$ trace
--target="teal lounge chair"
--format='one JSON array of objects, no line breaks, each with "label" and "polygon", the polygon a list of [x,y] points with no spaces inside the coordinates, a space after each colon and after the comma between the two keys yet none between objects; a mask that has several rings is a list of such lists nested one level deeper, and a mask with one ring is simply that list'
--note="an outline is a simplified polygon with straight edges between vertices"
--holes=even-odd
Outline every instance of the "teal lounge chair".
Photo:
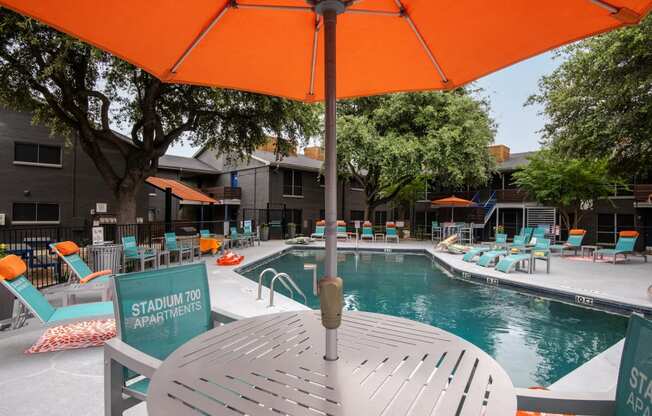
[{"label": "teal lounge chair", "polygon": [[14,255],[10,255],[0,259],[0,268],[2,276],[0,281],[19,302],[21,306],[12,325],[15,328],[22,326],[29,312],[45,325],[49,326],[72,321],[77,321],[102,317],[109,317],[113,315],[113,304],[109,302],[93,302],[55,308],[45,297],[25,276],[26,266],[20,257]]},{"label": "teal lounge chair", "polygon": [[527,243],[529,242],[529,238],[527,236],[521,235],[516,235],[518,236],[514,236],[513,242],[509,246],[510,252],[514,254],[515,254],[521,251],[526,248]]},{"label": "teal lounge chair", "polygon": [[507,247],[507,234],[499,233],[497,233],[495,239],[494,246],[498,248],[502,247],[502,248],[506,249]]},{"label": "teal lounge chair", "polygon": [[322,239],[326,238],[325,237],[325,226],[321,225],[317,225],[315,228],[315,232],[311,234],[311,238]]},{"label": "teal lounge chair", "polygon": [[245,244],[249,243],[249,240],[243,235],[239,234],[239,233],[236,227],[231,227],[230,230],[230,237],[232,246],[236,244],[240,247],[242,247],[244,243]]},{"label": "teal lounge chair", "polygon": [[[593,256],[594,263],[598,256],[602,259],[605,255],[613,258],[613,264],[616,264],[617,255],[622,255],[626,261],[628,256],[629,255],[633,255],[637,239],[638,239],[639,233],[635,231],[621,231],[618,240],[614,249],[599,249],[594,251]],[[644,256],[646,263],[648,258]]]},{"label": "teal lounge chair", "polygon": [[542,238],[538,238],[536,243],[532,250],[532,271],[536,271],[536,261],[546,261],[546,271],[549,275],[550,271],[550,263],[551,259],[550,244],[550,239]]},{"label": "teal lounge chair", "polygon": [[182,264],[184,256],[187,255],[189,261],[192,261],[193,253],[193,247],[185,247],[178,243],[176,235],[174,232],[164,233],[165,245],[165,250],[169,252],[171,257],[173,253],[177,255],[178,263]]},{"label": "teal lounge chair", "polygon": [[373,227],[369,223],[366,225],[363,224],[362,231],[360,238],[362,240],[368,240],[375,241],[375,236],[373,231]]},{"label": "teal lounge chair", "polygon": [[[601,415],[618,416],[639,416],[648,415],[652,411],[649,397],[650,381],[652,377],[652,361],[650,357],[650,345],[652,345],[652,322],[634,314],[630,318],[623,349],[617,381],[615,396],[615,401],[611,392],[579,392],[553,391],[526,389],[516,389],[518,410],[554,414]],[[592,384],[587,380],[587,385]]]},{"label": "teal lounge chair", "polygon": [[[214,327],[217,316],[211,309],[210,296],[205,263],[196,263],[159,270],[151,270],[124,275],[113,280],[114,292],[114,304],[117,332],[117,337],[107,342],[104,347],[105,379],[104,386],[105,415],[122,415],[126,409],[146,400],[150,379],[166,357],[184,343]],[[158,310],[148,310],[149,306],[161,299],[166,299],[165,319],[161,319]]]},{"label": "teal lounge chair", "polygon": [[344,221],[339,220],[337,224],[337,230],[336,228],[337,237],[335,238],[339,239],[343,238],[348,240],[350,238],[348,233],[347,232],[347,228],[344,222]]},{"label": "teal lounge chair", "polygon": [[530,254],[511,254],[501,258],[496,265],[495,269],[505,273],[508,273],[515,270],[521,269],[523,264],[527,262],[527,272],[531,274],[532,262],[532,258]]},{"label": "teal lounge chair", "polygon": [[478,258],[483,254],[488,251],[492,251],[493,249],[492,247],[486,246],[482,246],[478,247],[474,247],[472,248],[463,255],[462,260],[466,262],[472,262],[476,260],[476,256]]},{"label": "teal lounge chair", "polygon": [[255,241],[258,241],[258,245],[260,245],[260,239],[256,232],[254,234],[252,227],[251,222],[247,221],[244,222],[243,231],[243,237],[249,241],[252,247],[254,245]]},{"label": "teal lounge chair", "polygon": [[582,243],[584,238],[586,234],[586,230],[580,229],[570,229],[568,238],[566,242],[559,244],[554,244],[550,246],[551,252],[559,251],[562,257],[563,257],[565,250],[573,250],[575,255],[577,255],[577,251],[581,249]]},{"label": "teal lounge chair", "polygon": [[385,242],[388,242],[390,240],[394,240],[398,245],[399,241],[399,236],[396,227],[392,226],[386,226],[385,235],[384,240],[385,238]]},{"label": "teal lounge chair", "polygon": [[521,228],[521,230],[519,234],[519,236],[524,238],[526,245],[531,240],[534,229],[531,227],[523,227],[525,228]]},{"label": "teal lounge chair", "polygon": [[135,236],[122,236],[123,252],[123,264],[127,264],[129,262],[138,262],[141,271],[144,270],[147,263],[151,263],[154,268],[158,268],[158,256],[156,250],[148,248],[138,247]]},{"label": "teal lounge chair", "polygon": [[532,239],[536,239],[537,240],[545,238],[545,236],[547,232],[547,228],[538,226],[538,227],[534,229],[532,235]]},{"label": "teal lounge chair", "polygon": [[[92,281],[95,284],[102,283],[108,285],[109,280],[109,276],[113,274],[112,270],[102,270],[94,273],[84,260],[79,255],[80,249],[74,242],[68,241],[50,244],[49,247],[57,256],[63,260],[73,274],[74,278],[69,278],[69,282],[74,283],[87,283]],[[60,250],[57,246],[58,246],[62,249]]]},{"label": "teal lounge chair", "polygon": [[484,267],[489,267],[495,264],[502,257],[507,255],[507,250],[492,250],[486,252],[481,255],[477,262],[478,265]]},{"label": "teal lounge chair", "polygon": [[206,229],[201,229],[200,232],[200,237],[203,238],[216,238],[217,236],[217,235],[210,232],[210,230]]}]

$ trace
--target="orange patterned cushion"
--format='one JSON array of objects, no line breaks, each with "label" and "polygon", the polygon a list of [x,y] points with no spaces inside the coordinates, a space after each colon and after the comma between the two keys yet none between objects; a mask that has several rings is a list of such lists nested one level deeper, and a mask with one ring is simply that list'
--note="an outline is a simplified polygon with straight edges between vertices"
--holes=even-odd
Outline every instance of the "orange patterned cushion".
[{"label": "orange patterned cushion", "polygon": [[316,222],[316,225],[321,226],[325,226],[326,224],[325,220],[320,220]]},{"label": "orange patterned cushion", "polygon": [[639,232],[635,231],[622,231],[619,233],[619,237],[630,238],[636,238],[639,236]]},{"label": "orange patterned cushion", "polygon": [[363,227],[371,227],[372,225],[372,223],[368,221],[366,221],[363,223]]},{"label": "orange patterned cushion", "polygon": [[27,269],[26,265],[23,260],[19,257],[15,255],[8,255],[0,260],[0,279],[5,280],[13,280],[25,274]]},{"label": "orange patterned cushion", "polygon": [[79,246],[75,243],[71,241],[66,241],[55,244],[57,251],[62,254],[60,255],[66,256],[78,253],[80,250]]},{"label": "orange patterned cushion", "polygon": [[337,222],[337,226],[345,226],[347,225],[345,221],[341,220],[338,220]]},{"label": "orange patterned cushion", "polygon": [[394,222],[387,222],[386,225],[387,228],[395,228],[396,226]]},{"label": "orange patterned cushion", "polygon": [[586,234],[586,230],[582,229],[572,229],[569,231],[569,235],[584,235]]}]

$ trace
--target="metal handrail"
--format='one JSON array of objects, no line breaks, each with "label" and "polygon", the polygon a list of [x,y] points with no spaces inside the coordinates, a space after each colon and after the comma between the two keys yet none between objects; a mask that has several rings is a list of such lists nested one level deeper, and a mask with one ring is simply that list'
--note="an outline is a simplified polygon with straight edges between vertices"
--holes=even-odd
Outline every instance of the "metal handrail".
[{"label": "metal handrail", "polygon": [[307,304],[307,297],[303,292],[296,284],[290,276],[286,273],[277,273],[272,280],[270,284],[270,300],[269,305],[270,307],[274,306],[274,292],[275,294],[274,287],[275,282],[278,278],[281,283],[285,283],[284,282],[283,278],[288,279],[287,280],[304,299],[304,304]]},{"label": "metal handrail", "polygon": [[[262,295],[263,279],[265,274],[269,272],[272,272],[275,276],[279,274],[275,269],[271,268],[268,268],[264,270],[259,274],[257,300],[262,300]],[[293,291],[285,281],[281,279],[281,282],[284,286],[290,293],[290,295],[293,299]],[[272,290],[271,287],[270,285],[270,290]]]}]

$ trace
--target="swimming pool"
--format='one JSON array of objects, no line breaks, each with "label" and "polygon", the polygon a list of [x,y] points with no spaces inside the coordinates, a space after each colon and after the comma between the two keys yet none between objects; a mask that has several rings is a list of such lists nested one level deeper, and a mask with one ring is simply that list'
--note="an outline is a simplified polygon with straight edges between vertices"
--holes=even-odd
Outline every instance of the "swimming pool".
[{"label": "swimming pool", "polygon": [[[625,334],[627,319],[621,316],[544,299],[510,290],[466,281],[450,277],[426,254],[361,252],[338,252],[338,271],[344,282],[345,309],[375,312],[404,317],[436,326],[451,332],[477,345],[497,360],[504,367],[517,387],[549,385],[620,340]],[[308,297],[308,307],[319,308],[319,301],[312,293],[312,272],[303,270],[304,263],[317,263],[319,277],[323,272],[324,250],[291,250],[242,273],[257,283],[259,272],[268,267],[290,274]],[[281,285],[277,285],[279,292],[287,293]],[[266,277],[267,286],[271,276]]]}]

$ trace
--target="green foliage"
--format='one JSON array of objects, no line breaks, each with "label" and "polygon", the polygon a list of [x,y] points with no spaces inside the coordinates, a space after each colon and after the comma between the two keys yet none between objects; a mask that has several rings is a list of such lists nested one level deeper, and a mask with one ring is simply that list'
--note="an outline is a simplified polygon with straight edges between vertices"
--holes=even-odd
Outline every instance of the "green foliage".
[{"label": "green foliage", "polygon": [[539,83],[540,93],[531,97],[528,102],[542,104],[546,115],[549,119],[543,130],[545,140],[566,155],[607,158],[612,169],[631,174],[644,172],[652,162],[652,15],[638,25],[624,28],[568,46],[558,54],[566,60],[552,74],[542,78]]},{"label": "green foliage", "polygon": [[[592,202],[596,200],[613,194],[615,185],[625,185],[621,178],[610,173],[608,161],[604,159],[567,158],[551,149],[543,149],[529,158],[529,164],[521,170],[514,173],[515,183],[538,202],[545,205],[553,206],[558,208],[567,227],[576,227],[583,215],[582,204],[586,202]],[[571,224],[571,212],[574,219]]]},{"label": "green foliage", "polygon": [[435,181],[444,186],[480,185],[486,182],[493,168],[493,161],[486,148],[493,142],[494,126],[488,115],[488,103],[475,99],[463,88],[452,92],[434,92],[394,94],[346,101],[340,104],[337,129],[338,133],[338,156],[339,170],[344,176],[357,179],[365,187],[369,215],[377,205],[390,201],[405,190],[406,186],[416,181],[422,185],[426,181]]},{"label": "green foliage", "polygon": [[[113,56],[46,26],[5,9],[0,9],[0,104],[13,109],[32,112],[35,122],[48,126],[53,134],[77,135],[83,150],[90,156],[119,203],[119,213],[128,212],[126,220],[133,222],[135,218],[135,194],[146,178],[156,172],[158,159],[173,143],[186,140],[195,145],[215,147],[226,153],[243,155],[252,151],[270,135],[291,139],[280,143],[279,153],[286,153],[293,142],[317,134],[319,125],[318,107],[262,95],[188,85],[166,84],[142,70]],[[108,158],[107,148],[122,156],[122,162]],[[131,132],[127,138],[115,132],[113,128]]]}]

